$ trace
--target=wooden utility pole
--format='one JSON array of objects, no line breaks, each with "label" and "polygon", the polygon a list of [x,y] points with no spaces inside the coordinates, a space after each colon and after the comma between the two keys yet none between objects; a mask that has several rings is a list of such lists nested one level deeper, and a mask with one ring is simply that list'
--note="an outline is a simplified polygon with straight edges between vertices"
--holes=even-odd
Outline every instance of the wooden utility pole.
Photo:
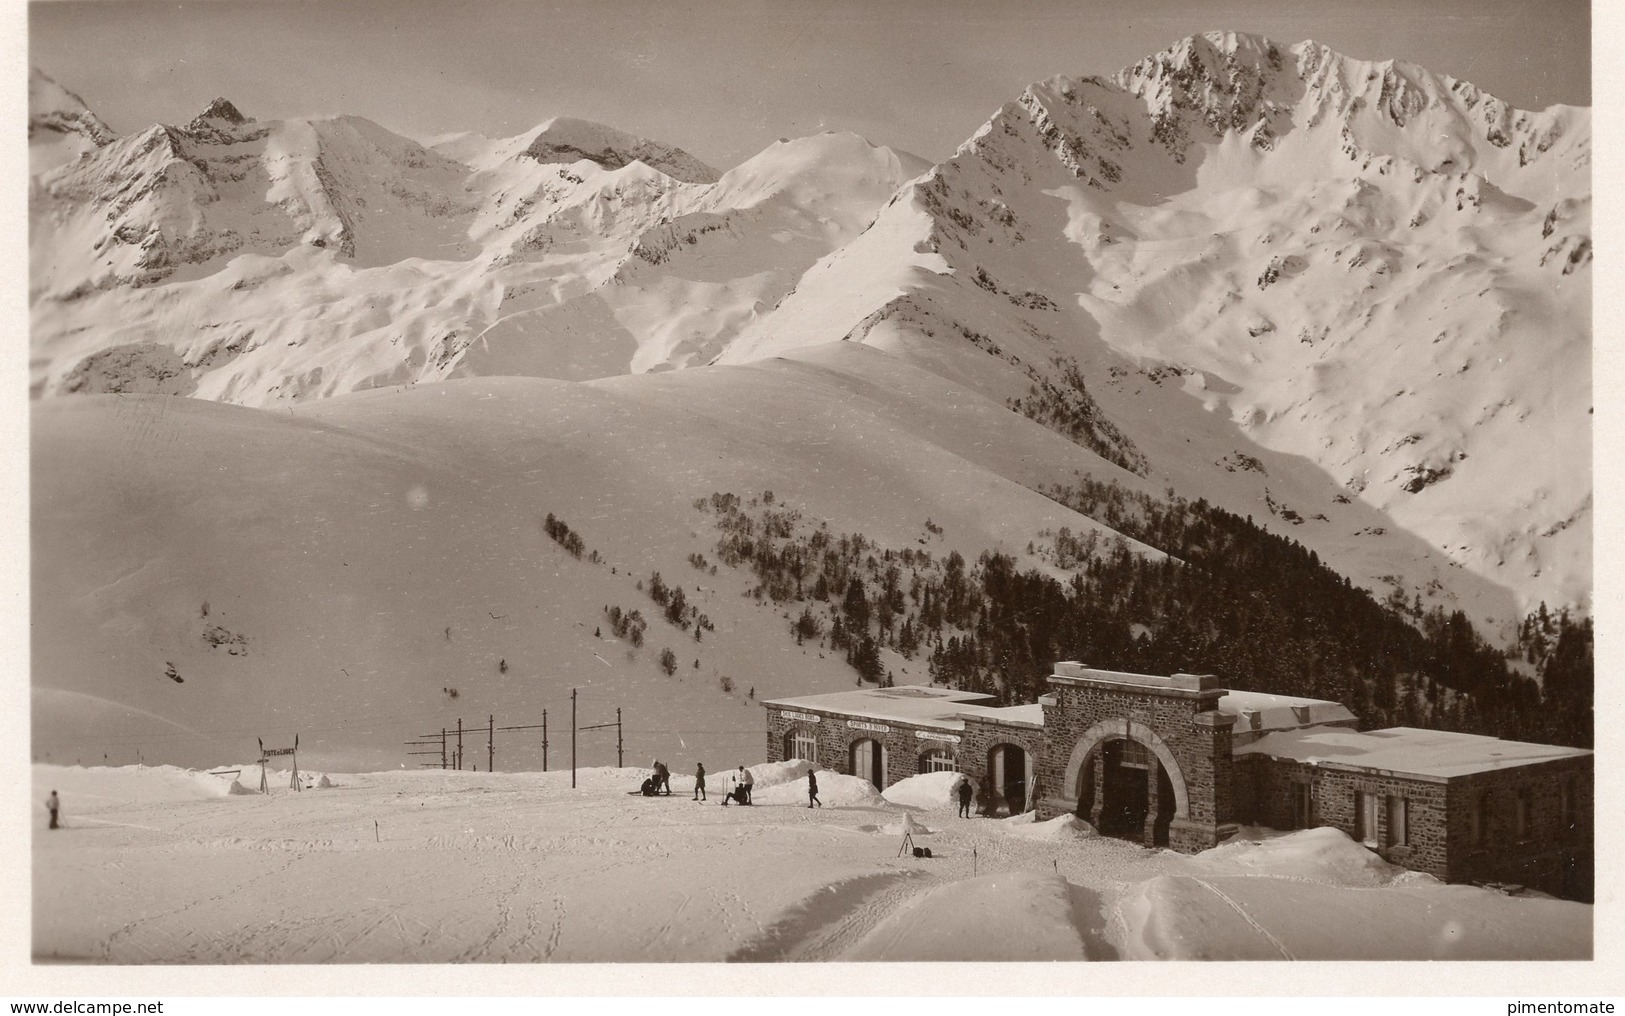
[{"label": "wooden utility pole", "polygon": [[621,707],[617,707],[616,712],[617,718],[616,722],[617,736],[617,768],[624,767],[623,750],[622,725]]},{"label": "wooden utility pole", "polygon": [[447,748],[447,729],[443,726],[441,732],[441,767],[444,771],[448,767]]},{"label": "wooden utility pole", "polygon": [[547,723],[547,712],[544,708],[542,715],[542,737],[543,769],[544,773],[548,771],[548,746]]},{"label": "wooden utility pole", "polygon": [[576,789],[576,710],[577,690],[572,687],[571,702],[571,757],[572,789]]},{"label": "wooden utility pole", "polygon": [[494,772],[494,714],[488,714],[488,772]]},{"label": "wooden utility pole", "polygon": [[462,721],[459,717],[457,724],[457,737],[456,762],[455,768],[460,771],[462,767],[463,755],[463,736]]}]

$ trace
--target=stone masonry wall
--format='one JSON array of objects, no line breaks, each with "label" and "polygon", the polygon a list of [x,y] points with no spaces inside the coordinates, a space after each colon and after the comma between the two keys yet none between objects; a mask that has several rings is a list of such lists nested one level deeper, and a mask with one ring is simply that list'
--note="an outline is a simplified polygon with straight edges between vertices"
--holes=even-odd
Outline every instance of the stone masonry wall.
[{"label": "stone masonry wall", "polygon": [[1262,777],[1260,771],[1264,757],[1250,754],[1234,756],[1232,764],[1233,784],[1233,804],[1238,822],[1258,824],[1268,824],[1259,819],[1258,784]]},{"label": "stone masonry wall", "polygon": [[[787,758],[787,735],[797,730],[811,732],[816,739],[817,765],[851,776],[851,746],[860,740],[871,739],[886,746],[886,781],[888,785],[923,772],[922,761],[930,751],[940,749],[953,756],[958,769],[971,777],[979,792],[986,782],[987,749],[1000,741],[1008,741],[1036,751],[1041,740],[1041,731],[1024,731],[1028,736],[1024,741],[1012,736],[996,736],[986,730],[973,735],[969,731],[951,733],[935,728],[893,720],[865,720],[857,721],[889,728],[884,732],[852,727],[846,717],[815,714],[805,710],[791,710],[787,712],[819,716],[817,723],[785,716],[787,711],[769,707],[767,727],[767,761],[782,761]],[[944,736],[959,738],[957,742],[942,740]]]},{"label": "stone masonry wall", "polygon": [[[1458,777],[1449,783],[1448,849],[1451,881],[1516,883],[1571,898],[1590,899],[1593,885],[1594,757],[1590,755]],[[1516,827],[1517,797],[1521,789],[1529,806],[1527,830],[1521,837]],[[1563,784],[1568,782],[1573,822],[1566,827],[1562,820]],[[1474,808],[1482,809],[1482,834],[1475,838],[1473,824]]]},{"label": "stone masonry wall", "polygon": [[[1001,788],[988,786],[991,778],[990,757],[992,749],[999,744],[1015,745],[1027,753],[1032,762],[1040,794],[1049,794],[1048,785],[1042,778],[1039,768],[1045,747],[1044,730],[967,718],[961,746],[958,754],[960,770],[970,775],[977,789],[976,805],[979,810],[997,811],[1004,803]],[[1028,796],[1032,796],[1033,788],[1028,788]]]},{"label": "stone masonry wall", "polygon": [[[1331,826],[1354,838],[1357,833],[1357,793],[1364,792],[1378,795],[1378,853],[1391,862],[1444,879],[1448,877],[1446,830],[1446,785],[1442,782],[1370,772],[1351,772],[1253,754],[1242,757],[1240,769],[1249,774],[1251,805],[1242,820],[1282,830],[1297,829],[1293,808],[1296,785],[1310,785],[1310,827]],[[1408,801],[1406,844],[1391,844],[1387,799],[1391,795]]]}]

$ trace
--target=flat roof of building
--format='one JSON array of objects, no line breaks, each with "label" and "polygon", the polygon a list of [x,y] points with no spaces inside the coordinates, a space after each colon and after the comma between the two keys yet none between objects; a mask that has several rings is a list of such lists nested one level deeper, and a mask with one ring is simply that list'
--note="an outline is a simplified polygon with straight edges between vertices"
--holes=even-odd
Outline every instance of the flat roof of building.
[{"label": "flat roof of building", "polygon": [[1154,675],[1097,669],[1076,661],[1061,661],[1054,664],[1052,678],[1073,682],[1085,682],[1093,684],[1184,695],[1195,693],[1210,693],[1221,688],[1217,676],[1180,673],[1169,675]]},{"label": "flat roof of building", "polygon": [[1253,743],[1235,748],[1235,755],[1254,754],[1340,768],[1368,769],[1440,779],[1445,779],[1571,757],[1593,755],[1590,750],[1503,740],[1489,736],[1403,727],[1364,732],[1338,727],[1317,727],[1270,733]]},{"label": "flat roof of building", "polygon": [[1040,726],[1043,721],[1042,706],[1036,704],[1002,707],[986,705],[994,697],[989,694],[919,685],[904,685],[887,688],[857,688],[838,692],[763,701],[764,706],[792,710],[801,709],[959,730],[964,728],[964,716],[982,717],[990,720]]},{"label": "flat roof of building", "polygon": [[1259,692],[1228,690],[1217,702],[1217,711],[1238,717],[1233,731],[1240,733],[1251,731],[1275,731],[1355,721],[1355,716],[1342,704],[1334,701],[1285,696]]}]

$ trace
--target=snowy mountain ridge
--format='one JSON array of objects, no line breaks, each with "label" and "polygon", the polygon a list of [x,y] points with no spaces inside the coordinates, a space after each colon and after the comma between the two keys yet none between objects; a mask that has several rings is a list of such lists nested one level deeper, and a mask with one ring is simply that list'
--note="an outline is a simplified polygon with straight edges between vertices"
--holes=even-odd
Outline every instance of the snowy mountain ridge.
[{"label": "snowy mountain ridge", "polygon": [[[1193,458],[1152,419],[1172,419],[1170,401],[1199,400],[1209,420],[1176,431],[1234,427],[1225,441],[1247,441],[1312,462],[1339,491],[1332,500],[1366,499],[1470,568],[1552,602],[1586,602],[1590,586],[1590,112],[1566,107],[1524,114],[1468,86],[1404,64],[1355,62],[1308,42],[1285,51],[1258,37],[1218,33],[1191,38],[1110,78],[1050,78],[1003,107],[953,157],[904,189],[863,236],[815,268],[773,317],[745,331],[720,360],[741,363],[842,335],[911,357],[1053,425],[1059,412],[1108,459],[1134,467],[1133,444],[1169,484],[1212,485],[1220,456]],[[1302,539],[1336,511],[1279,506],[1263,482],[1252,496]],[[1134,376],[1154,382],[1126,403],[1114,391]],[[1079,419],[1114,421],[1123,440]]]},{"label": "snowy mountain ridge", "polygon": [[30,71],[28,127],[31,177],[106,145],[116,136],[110,127],[92,112],[81,98],[35,68]]},{"label": "snowy mountain ridge", "polygon": [[[1517,603],[1590,603],[1590,113],[1580,108],[1520,111],[1470,85],[1405,63],[1352,60],[1310,41],[1284,47],[1252,34],[1195,35],[1110,76],[1048,78],[1006,104],[949,159],[936,167],[846,134],[783,141],[721,175],[674,147],[562,116],[507,140],[456,134],[422,145],[359,118],[254,122],[221,99],[185,127],[153,127],[37,173],[32,198],[33,393],[163,392],[265,407],[458,377],[516,375],[575,381],[790,356],[839,340],[868,344],[1054,431],[1098,457],[1105,473],[1258,516],[1374,590],[1468,605],[1476,618],[1508,619],[1507,603],[1491,606],[1478,579],[1515,592]],[[1392,531],[1421,534],[1440,554],[1396,567]],[[1353,521],[1352,504],[1375,508],[1388,524]]]}]

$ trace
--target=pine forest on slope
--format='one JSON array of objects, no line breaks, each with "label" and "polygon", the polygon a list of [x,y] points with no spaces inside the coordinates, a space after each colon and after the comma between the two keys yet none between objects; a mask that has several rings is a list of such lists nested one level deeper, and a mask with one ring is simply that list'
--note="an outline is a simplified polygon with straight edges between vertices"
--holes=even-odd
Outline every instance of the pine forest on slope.
[{"label": "pine forest on slope", "polygon": [[[30,79],[35,721],[44,752],[130,738],[160,717],[192,759],[217,750],[198,738],[270,709],[291,725],[344,709],[353,717],[556,702],[567,673],[633,699],[686,682],[678,724],[750,745],[756,712],[719,705],[870,680],[939,678],[1026,701],[1056,655],[1134,669],[1217,671],[1236,686],[1344,698],[1369,722],[1402,720],[1578,744],[1590,740],[1590,126],[1585,108],[1528,112],[1413,65],[1356,61],[1316,45],[1216,32],[1187,39],[1115,75],[1035,83],[937,167],[846,134],[783,141],[722,174],[673,147],[562,116],[511,139],[451,135],[424,146],[357,117],[257,122],[220,99],[189,123],[120,136],[40,71]],[[692,503],[765,489],[864,553],[833,574],[759,572],[786,551],[735,541],[722,558]],[[932,610],[887,578],[896,555],[930,552],[918,579]],[[341,746],[375,760],[397,731],[377,732]],[[929,592],[955,558],[961,600]],[[629,644],[634,609],[649,641]]]}]

